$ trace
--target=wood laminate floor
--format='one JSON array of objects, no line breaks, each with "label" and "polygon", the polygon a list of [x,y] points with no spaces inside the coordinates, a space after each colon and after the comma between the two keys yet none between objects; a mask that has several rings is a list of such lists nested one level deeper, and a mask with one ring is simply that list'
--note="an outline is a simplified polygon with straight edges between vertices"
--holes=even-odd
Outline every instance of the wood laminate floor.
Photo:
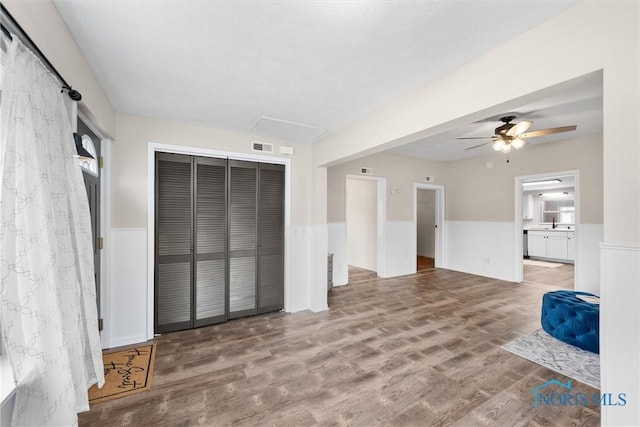
[{"label": "wood laminate floor", "polygon": [[559,289],[563,289],[574,290],[574,264],[563,264],[559,267],[553,268],[534,266],[525,264],[523,272],[524,283],[536,283],[546,285],[553,286]]},{"label": "wood laminate floor", "polygon": [[429,270],[434,268],[434,262],[435,262],[434,258],[426,257],[418,255],[417,258],[417,271]]},{"label": "wood laminate floor", "polygon": [[[599,426],[599,409],[590,407],[534,406],[532,389],[553,378],[566,383],[566,377],[500,349],[500,345],[539,328],[541,294],[555,288],[535,283],[515,284],[442,269],[438,269],[386,280],[363,272],[355,272],[349,286],[334,288],[329,297],[330,311],[315,313],[308,311],[291,314],[277,313],[231,321],[220,325],[164,335],[157,338],[157,355],[151,391],[95,405],[80,417],[80,425],[189,426],[193,425],[368,426],[384,425],[401,426],[526,426]],[[598,391],[574,381],[574,389],[590,395]]]}]

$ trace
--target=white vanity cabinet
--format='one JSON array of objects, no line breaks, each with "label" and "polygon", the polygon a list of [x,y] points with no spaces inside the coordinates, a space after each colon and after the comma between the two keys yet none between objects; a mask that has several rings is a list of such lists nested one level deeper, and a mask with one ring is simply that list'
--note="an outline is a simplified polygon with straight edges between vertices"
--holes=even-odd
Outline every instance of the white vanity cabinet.
[{"label": "white vanity cabinet", "polygon": [[529,257],[549,258],[554,259],[572,261],[575,259],[575,231],[548,230],[528,230],[528,253]]}]

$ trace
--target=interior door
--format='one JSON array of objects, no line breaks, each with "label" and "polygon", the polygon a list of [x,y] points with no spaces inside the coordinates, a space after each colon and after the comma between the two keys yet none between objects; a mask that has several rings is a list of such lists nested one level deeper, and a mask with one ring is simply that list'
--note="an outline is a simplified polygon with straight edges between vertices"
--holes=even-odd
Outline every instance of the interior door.
[{"label": "interior door", "polygon": [[257,276],[256,272],[257,240],[257,179],[258,163],[229,160],[229,218],[228,222],[229,250],[228,256],[229,280],[229,301],[228,318],[234,318],[257,314]]},{"label": "interior door", "polygon": [[194,294],[195,314],[195,327],[226,321],[226,280],[227,274],[226,269],[227,239],[226,235],[227,207],[226,203],[227,191],[227,159],[196,157],[195,162],[195,261],[195,290]]},{"label": "interior door", "polygon": [[160,333],[191,328],[193,315],[192,271],[193,231],[193,197],[192,156],[164,153],[156,153],[156,171],[155,200],[156,204],[155,233],[155,332]]},{"label": "interior door", "polygon": [[[100,187],[100,168],[96,166],[91,173],[83,168],[83,178],[88,198],[91,221],[93,244],[94,271],[95,277],[96,299],[98,318],[102,319],[101,310],[101,298],[100,300],[101,289],[100,276],[101,278],[100,241],[101,234],[100,223],[101,200]],[[95,150],[96,163],[101,155],[101,139],[80,119],[77,120],[77,133],[82,136],[86,136],[90,138]]]},{"label": "interior door", "polygon": [[259,313],[281,310],[284,306],[284,186],[285,178],[283,165],[265,164],[260,164],[259,171],[259,191],[258,224],[259,235],[258,244],[258,295]]}]

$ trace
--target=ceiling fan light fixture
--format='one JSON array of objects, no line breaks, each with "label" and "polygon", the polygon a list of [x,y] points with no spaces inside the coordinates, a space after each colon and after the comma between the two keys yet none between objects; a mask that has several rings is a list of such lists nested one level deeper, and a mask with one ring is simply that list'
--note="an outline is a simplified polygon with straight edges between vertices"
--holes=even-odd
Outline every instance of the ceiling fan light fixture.
[{"label": "ceiling fan light fixture", "polygon": [[496,151],[503,151],[504,153],[504,150],[507,145],[502,139],[498,139],[493,145],[493,149]]},{"label": "ceiling fan light fixture", "polygon": [[515,149],[519,149],[523,147],[525,145],[526,141],[523,139],[518,138],[514,138],[511,142],[511,144]]}]

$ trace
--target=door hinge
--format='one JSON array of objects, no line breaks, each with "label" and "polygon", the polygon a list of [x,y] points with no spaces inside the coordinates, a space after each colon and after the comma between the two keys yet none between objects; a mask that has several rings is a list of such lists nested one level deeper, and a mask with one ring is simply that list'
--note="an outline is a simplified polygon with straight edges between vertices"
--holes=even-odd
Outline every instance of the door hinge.
[{"label": "door hinge", "polygon": [[98,318],[98,323],[99,331],[102,331],[103,329],[103,320],[101,317],[99,320]]},{"label": "door hinge", "polygon": [[98,160],[98,164],[100,169],[104,168],[104,158],[103,156],[99,156]]},{"label": "door hinge", "polygon": [[104,241],[103,237],[99,237],[98,240],[98,247],[101,251],[104,247]]}]

